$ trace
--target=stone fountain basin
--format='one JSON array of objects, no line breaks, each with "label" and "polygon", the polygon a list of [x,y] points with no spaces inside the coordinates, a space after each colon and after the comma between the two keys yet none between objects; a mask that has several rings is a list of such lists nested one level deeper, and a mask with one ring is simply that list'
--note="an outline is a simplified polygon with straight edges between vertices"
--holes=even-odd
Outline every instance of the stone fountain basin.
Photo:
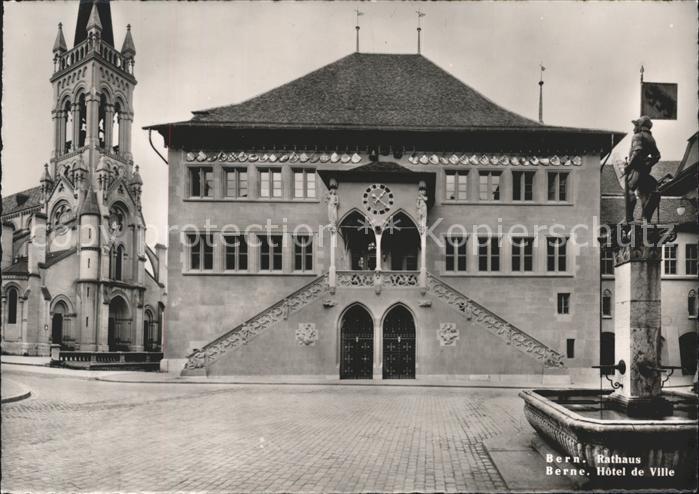
[{"label": "stone fountain basin", "polygon": [[[683,403],[684,409],[690,412],[675,416],[652,420],[621,418],[594,418],[577,413],[562,404],[586,401],[591,404],[589,408],[610,406],[605,399],[612,391],[565,389],[523,390],[519,395],[525,402],[524,413],[531,426],[544,438],[564,454],[575,457],[595,475],[597,467],[624,466],[618,463],[610,463],[604,460],[616,454],[622,458],[640,458],[640,464],[632,464],[631,467],[651,468],[667,467],[675,470],[677,477],[687,478],[696,474],[697,443],[696,397],[663,392],[664,397]],[[622,415],[612,410],[601,415],[616,416]],[[587,415],[596,413],[588,410]]]}]

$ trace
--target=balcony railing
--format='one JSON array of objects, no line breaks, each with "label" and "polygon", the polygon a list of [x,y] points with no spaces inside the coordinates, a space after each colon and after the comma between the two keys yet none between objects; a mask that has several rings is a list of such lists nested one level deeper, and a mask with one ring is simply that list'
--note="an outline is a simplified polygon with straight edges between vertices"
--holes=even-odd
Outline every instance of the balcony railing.
[{"label": "balcony railing", "polygon": [[373,287],[380,283],[384,288],[396,288],[419,287],[419,271],[414,271],[337,271],[336,287]]},{"label": "balcony railing", "polygon": [[54,60],[54,73],[58,73],[68,69],[82,62],[92,55],[97,56],[122,72],[131,75],[133,74],[133,60],[124,58],[116,49],[101,41],[96,41],[88,38],[63,54],[56,56]]}]

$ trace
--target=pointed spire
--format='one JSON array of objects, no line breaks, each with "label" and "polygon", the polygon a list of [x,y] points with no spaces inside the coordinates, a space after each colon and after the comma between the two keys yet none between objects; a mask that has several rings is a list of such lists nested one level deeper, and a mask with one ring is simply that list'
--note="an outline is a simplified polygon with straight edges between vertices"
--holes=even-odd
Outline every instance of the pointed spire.
[{"label": "pointed spire", "polygon": [[122,55],[128,58],[133,58],[136,53],[135,45],[131,33],[131,26],[129,23],[127,26],[127,30],[121,51]]},{"label": "pointed spire", "polygon": [[111,12],[109,0],[80,0],[78,15],[75,31],[74,46],[77,45],[87,39],[88,27],[88,22],[92,21],[93,14],[93,10],[97,9],[97,14],[102,30],[101,36],[102,42],[107,43],[114,48],[114,42],[111,16]]},{"label": "pointed spire", "polygon": [[130,183],[132,185],[143,185],[143,182],[139,172],[139,167],[137,164],[134,168],[134,170]]},{"label": "pointed spire", "polygon": [[100,216],[100,212],[95,192],[91,188],[87,192],[86,196],[81,205],[78,214],[79,217],[86,215]]},{"label": "pointed spire", "polygon": [[44,163],[44,171],[43,173],[40,181],[43,183],[51,183],[53,182],[53,178],[52,178],[48,168],[48,163]]},{"label": "pointed spire", "polygon": [[86,28],[88,32],[93,29],[97,29],[100,31],[102,30],[102,26],[97,8],[97,5],[93,3],[92,8],[88,22]]},{"label": "pointed spire", "polygon": [[58,23],[58,32],[53,46],[53,50],[51,50],[55,53],[62,53],[67,51],[67,45],[63,34],[62,27],[62,23]]}]

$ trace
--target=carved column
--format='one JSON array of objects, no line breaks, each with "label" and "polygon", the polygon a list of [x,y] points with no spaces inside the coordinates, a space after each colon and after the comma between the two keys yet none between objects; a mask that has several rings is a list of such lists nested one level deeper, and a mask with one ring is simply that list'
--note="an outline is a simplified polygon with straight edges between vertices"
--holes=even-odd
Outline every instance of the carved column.
[{"label": "carved column", "polygon": [[81,122],[80,106],[79,102],[75,102],[72,106],[73,124],[72,134],[71,151],[78,149],[79,145],[80,126]]},{"label": "carved column", "polygon": [[419,228],[420,238],[420,262],[419,281],[419,285],[422,293],[424,294],[426,290],[427,277],[426,254],[427,235],[426,228],[420,224]]},{"label": "carved column", "polygon": [[331,225],[330,230],[330,255],[329,278],[329,285],[331,293],[335,293],[336,281],[336,256],[337,234],[337,228],[335,225]]},{"label": "carved column", "polygon": [[94,144],[95,145],[99,144],[98,136],[99,116],[99,107],[100,99],[96,92],[86,96],[86,111],[87,115],[86,124],[86,132],[85,145],[89,146]]},{"label": "carved column", "polygon": [[112,148],[112,135],[113,131],[112,124],[113,126],[114,105],[108,103],[106,106],[104,126],[105,145],[105,149],[111,152]]}]

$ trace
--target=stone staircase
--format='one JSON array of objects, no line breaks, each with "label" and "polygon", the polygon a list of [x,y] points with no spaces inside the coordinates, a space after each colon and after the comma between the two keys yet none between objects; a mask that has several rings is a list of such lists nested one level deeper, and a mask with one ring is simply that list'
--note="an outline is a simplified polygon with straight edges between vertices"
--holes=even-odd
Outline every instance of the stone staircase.
[{"label": "stone staircase", "polygon": [[198,369],[203,369],[215,361],[224,353],[239,347],[245,344],[261,332],[280,321],[287,319],[289,314],[297,312],[307,305],[329,293],[328,273],[322,275],[283,299],[277,302],[241,324],[232,329],[210,343],[188,355],[188,360],[184,367],[183,375],[194,373]]},{"label": "stone staircase", "polygon": [[461,313],[467,320],[475,322],[502,339],[508,344],[522,352],[530,355],[543,363],[547,368],[561,368],[565,367],[563,355],[523,331],[466,296],[440,279],[428,273],[427,278],[427,291],[435,297],[449,305]]},{"label": "stone staircase", "polygon": [[[198,374],[225,353],[246,344],[260,333],[322,297],[330,298],[332,294],[328,282],[329,277],[326,273],[232,329],[208,344],[189,355],[183,370],[183,375]],[[426,280],[426,293],[443,302],[459,312],[468,320],[476,323],[520,351],[542,362],[548,368],[565,368],[563,355],[539,341],[469,298],[437,277],[428,273]],[[405,272],[384,272],[380,274],[367,271],[338,272],[337,281],[337,289],[350,288],[375,288],[379,285],[385,288],[420,288],[417,273]]]}]

